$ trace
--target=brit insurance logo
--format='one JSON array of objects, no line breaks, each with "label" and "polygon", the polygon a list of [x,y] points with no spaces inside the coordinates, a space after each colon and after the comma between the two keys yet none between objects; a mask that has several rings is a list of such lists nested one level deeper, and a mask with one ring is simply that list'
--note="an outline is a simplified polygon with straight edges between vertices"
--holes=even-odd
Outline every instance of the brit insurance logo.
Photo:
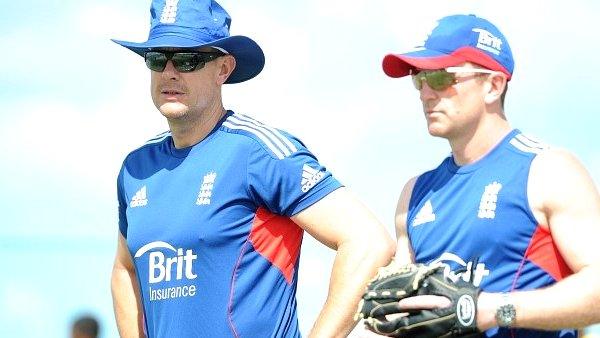
[{"label": "brit insurance logo", "polygon": [[477,48],[487,51],[496,55],[500,54],[502,46],[502,40],[492,34],[488,31],[483,29],[475,28],[471,31],[478,33],[478,37]]},{"label": "brit insurance logo", "polygon": [[[173,287],[157,288],[154,286],[158,283],[184,280],[185,281],[191,281],[198,277],[193,270],[193,262],[198,258],[191,249],[185,250],[185,255],[183,248],[176,248],[168,243],[161,241],[156,241],[147,244],[142,247],[136,252],[134,257],[139,258],[148,253],[148,277],[150,301],[163,300],[195,296],[196,292],[196,286],[190,283]],[[167,252],[166,255],[163,251]]]},{"label": "brit insurance logo", "polygon": [[[430,263],[433,264],[440,263],[444,268],[444,276],[456,283],[460,279],[466,282],[470,282],[476,287],[480,285],[484,277],[489,275],[490,271],[486,268],[485,263],[475,262],[471,261],[467,262],[457,255],[449,252],[445,252],[438,258]],[[455,271],[452,271],[450,264],[453,263],[461,267]]]}]

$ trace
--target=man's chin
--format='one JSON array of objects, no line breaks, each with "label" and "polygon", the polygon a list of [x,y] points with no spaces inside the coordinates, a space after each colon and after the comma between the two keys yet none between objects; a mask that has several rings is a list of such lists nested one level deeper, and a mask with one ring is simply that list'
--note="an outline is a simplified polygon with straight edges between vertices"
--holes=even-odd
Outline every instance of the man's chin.
[{"label": "man's chin", "polygon": [[160,110],[161,114],[167,118],[178,118],[186,115],[188,108],[187,106],[177,102],[167,102],[169,103],[165,103],[159,107],[159,112]]},{"label": "man's chin", "polygon": [[445,138],[447,137],[447,130],[444,128],[442,128],[430,125],[429,127],[428,125],[428,131],[431,136]]}]

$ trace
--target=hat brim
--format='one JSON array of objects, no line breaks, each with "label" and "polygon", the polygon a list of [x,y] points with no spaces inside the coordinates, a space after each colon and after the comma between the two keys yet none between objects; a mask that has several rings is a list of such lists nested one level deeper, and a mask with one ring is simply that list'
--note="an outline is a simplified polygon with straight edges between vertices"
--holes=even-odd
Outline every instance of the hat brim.
[{"label": "hat brim", "polygon": [[245,36],[231,36],[206,43],[173,34],[158,36],[145,42],[140,43],[111,39],[114,42],[133,51],[142,56],[151,49],[160,48],[185,48],[218,47],[223,49],[236,58],[236,67],[225,83],[229,84],[242,82],[251,79],[260,73],[264,67],[265,59],[263,51],[257,43],[251,39]]},{"label": "hat brim", "polygon": [[402,54],[389,54],[384,57],[382,64],[383,69],[386,75],[395,78],[403,77],[410,74],[411,69],[439,69],[454,66],[466,61],[463,57],[443,53],[436,51],[425,49],[421,50]]}]

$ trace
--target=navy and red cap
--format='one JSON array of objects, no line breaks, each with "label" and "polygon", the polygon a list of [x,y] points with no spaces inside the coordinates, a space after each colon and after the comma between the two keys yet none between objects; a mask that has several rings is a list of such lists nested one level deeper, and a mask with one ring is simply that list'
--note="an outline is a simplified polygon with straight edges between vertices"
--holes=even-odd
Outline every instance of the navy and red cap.
[{"label": "navy and red cap", "polygon": [[465,62],[472,62],[488,69],[505,73],[509,81],[511,79],[514,67],[514,61],[510,47],[506,39],[496,26],[484,19],[473,15],[452,15],[440,19],[437,25],[430,34],[424,44],[413,51],[399,54],[387,54],[383,60],[383,70],[388,76],[396,78],[409,75],[411,69],[440,69],[459,65]]}]

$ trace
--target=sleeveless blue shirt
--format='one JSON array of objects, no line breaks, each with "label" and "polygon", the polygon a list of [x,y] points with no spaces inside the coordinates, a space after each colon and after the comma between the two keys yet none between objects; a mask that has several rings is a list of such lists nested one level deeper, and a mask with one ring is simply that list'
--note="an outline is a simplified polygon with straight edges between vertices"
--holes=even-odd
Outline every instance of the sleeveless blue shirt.
[{"label": "sleeveless blue shirt", "polygon": [[[531,161],[547,146],[524,135],[519,130],[513,130],[483,158],[469,165],[457,166],[450,155],[435,169],[421,175],[416,181],[410,200],[407,219],[407,232],[416,262],[423,263],[440,262],[446,266],[446,275],[455,280],[461,278],[468,281],[473,277],[472,282],[484,291],[501,292],[536,289],[553,284],[571,273],[556,247],[549,232],[538,225],[529,205],[527,195],[527,185]],[[544,331],[517,329],[494,328],[485,332],[486,337],[564,337],[576,337],[576,330]]]}]

